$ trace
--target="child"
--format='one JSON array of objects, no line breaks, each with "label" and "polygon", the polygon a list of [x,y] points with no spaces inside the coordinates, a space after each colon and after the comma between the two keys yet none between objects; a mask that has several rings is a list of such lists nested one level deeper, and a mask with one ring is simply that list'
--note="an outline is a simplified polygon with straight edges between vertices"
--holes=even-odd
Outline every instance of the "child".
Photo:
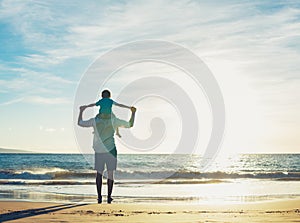
[{"label": "child", "polygon": [[[102,100],[101,98],[98,102],[85,106],[87,107],[100,106],[99,113],[101,118],[109,118],[114,115],[112,112],[112,105],[114,105],[125,108],[131,109],[131,107],[121,104],[118,103],[114,101],[110,98],[111,96],[111,95],[110,91],[106,90],[102,91]],[[116,131],[116,135],[119,137],[121,137],[120,133],[119,135],[119,130],[117,127]]]}]

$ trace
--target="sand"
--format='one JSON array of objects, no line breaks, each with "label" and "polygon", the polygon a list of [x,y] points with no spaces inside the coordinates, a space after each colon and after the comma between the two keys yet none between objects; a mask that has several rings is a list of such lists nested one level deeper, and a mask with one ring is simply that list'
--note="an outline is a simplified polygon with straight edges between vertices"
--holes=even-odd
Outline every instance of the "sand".
[{"label": "sand", "polygon": [[292,200],[269,201],[253,203],[245,203],[225,205],[215,205],[211,204],[204,205],[186,204],[182,205],[174,204],[117,204],[86,204],[78,203],[66,204],[48,203],[9,201],[4,201],[0,202],[0,222],[20,222],[24,223],[31,222],[58,222],[62,223],[71,222],[129,222],[133,223],[140,222],[152,223],[161,222],[173,222],[188,223],[195,222],[195,223],[206,222],[279,222],[283,223],[288,222],[300,222],[300,199],[294,199]]}]

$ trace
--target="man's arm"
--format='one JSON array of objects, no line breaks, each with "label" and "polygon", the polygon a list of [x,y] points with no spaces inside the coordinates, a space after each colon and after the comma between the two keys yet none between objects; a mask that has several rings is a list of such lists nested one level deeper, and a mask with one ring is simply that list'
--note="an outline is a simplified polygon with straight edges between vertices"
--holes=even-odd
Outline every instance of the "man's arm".
[{"label": "man's arm", "polygon": [[115,120],[114,122],[114,126],[116,127],[131,128],[134,124],[136,109],[135,107],[131,107],[131,116],[129,121],[122,120],[117,118],[113,119]]},{"label": "man's arm", "polygon": [[130,125],[131,128],[134,124],[135,117],[136,109],[135,107],[132,107],[130,108],[132,113],[131,112],[131,117],[129,121]]},{"label": "man's arm", "polygon": [[80,109],[78,117],[78,121],[77,124],[82,127],[92,127],[93,125],[93,119],[90,119],[86,121],[84,121],[82,117],[83,115],[83,111],[88,107],[86,106],[80,106],[80,108],[78,109]]}]

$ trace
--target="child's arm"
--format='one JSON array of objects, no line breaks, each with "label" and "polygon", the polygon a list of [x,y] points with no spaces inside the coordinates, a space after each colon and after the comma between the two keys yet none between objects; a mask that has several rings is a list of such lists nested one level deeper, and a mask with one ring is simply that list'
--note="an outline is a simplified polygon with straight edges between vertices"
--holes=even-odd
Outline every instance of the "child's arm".
[{"label": "child's arm", "polygon": [[96,103],[92,103],[92,104],[87,105],[84,107],[91,107],[96,106]]},{"label": "child's arm", "polygon": [[120,104],[116,102],[114,102],[114,105],[124,108],[132,109],[131,108],[131,106],[127,106],[122,104]]}]

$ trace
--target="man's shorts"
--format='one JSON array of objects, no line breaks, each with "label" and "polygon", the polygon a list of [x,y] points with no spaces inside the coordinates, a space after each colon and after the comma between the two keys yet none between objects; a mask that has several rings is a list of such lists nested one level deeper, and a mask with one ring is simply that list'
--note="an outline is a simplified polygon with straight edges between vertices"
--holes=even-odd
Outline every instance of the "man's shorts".
[{"label": "man's shorts", "polygon": [[108,171],[116,170],[117,164],[117,156],[116,152],[113,154],[109,152],[105,153],[95,153],[95,170],[97,170],[97,172],[102,173],[104,170],[105,164]]}]

